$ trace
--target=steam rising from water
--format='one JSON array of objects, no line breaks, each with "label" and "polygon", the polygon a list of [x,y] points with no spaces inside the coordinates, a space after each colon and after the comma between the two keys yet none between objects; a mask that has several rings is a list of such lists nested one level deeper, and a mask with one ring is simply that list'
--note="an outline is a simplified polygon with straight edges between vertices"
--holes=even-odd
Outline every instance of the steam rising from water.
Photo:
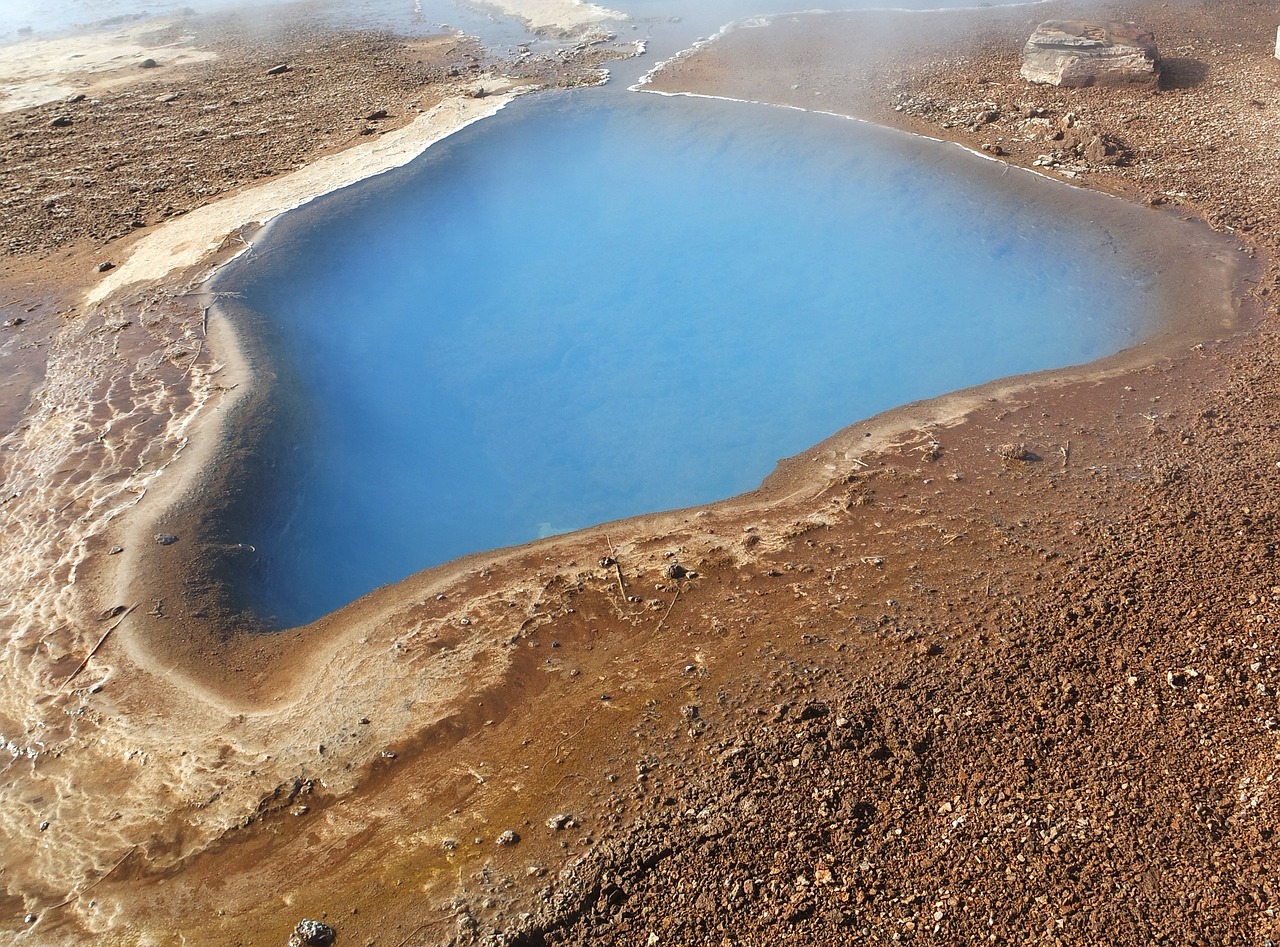
[{"label": "steam rising from water", "polygon": [[[7,457],[0,492],[4,540],[0,547],[0,834],[0,871],[9,894],[22,899],[20,911],[44,914],[134,852],[157,868],[199,849],[254,812],[260,799],[277,786],[307,775],[311,748],[335,741],[350,721],[341,716],[353,706],[379,705],[377,723],[348,755],[355,763],[372,758],[388,736],[422,724],[424,711],[407,708],[446,701],[468,680],[463,670],[486,642],[478,640],[425,674],[402,647],[417,629],[394,642],[377,640],[314,685],[326,698],[263,711],[233,705],[159,668],[153,676],[139,670],[128,639],[119,633],[73,678],[82,661],[114,625],[116,607],[160,608],[154,601],[120,601],[113,588],[87,587],[85,576],[119,538],[121,525],[164,481],[198,424],[226,403],[222,372],[203,343],[199,311],[158,298],[128,307],[116,304],[82,315],[79,330],[63,333],[51,351],[46,385],[20,428],[0,443]],[[42,0],[9,0],[0,6],[0,40],[13,40],[22,26],[51,31],[139,10],[130,0],[73,0],[54,6]],[[412,0],[373,0],[330,8],[410,19],[422,11]],[[162,0],[145,5],[150,14],[174,13],[186,6],[202,12],[234,5],[226,0]],[[114,920],[104,900],[96,909],[79,900],[60,910],[83,912],[89,925],[100,930]],[[116,669],[132,663],[133,687],[119,687]],[[759,11],[754,1],[728,4],[737,16]],[[635,0],[639,13],[667,6],[654,0]],[[456,8],[427,1],[427,16]]]}]

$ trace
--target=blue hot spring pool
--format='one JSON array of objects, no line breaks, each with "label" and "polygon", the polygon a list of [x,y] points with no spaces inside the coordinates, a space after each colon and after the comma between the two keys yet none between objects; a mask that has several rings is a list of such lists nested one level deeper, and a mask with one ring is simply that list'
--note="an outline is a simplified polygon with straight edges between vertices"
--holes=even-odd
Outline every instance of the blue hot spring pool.
[{"label": "blue hot spring pool", "polygon": [[604,98],[579,91],[523,101],[445,141],[413,164],[289,214],[218,286],[241,293],[251,330],[279,372],[283,396],[233,538],[258,550],[233,578],[237,595],[279,626],[309,621],[377,587],[448,559],[640,513],[702,504],[752,489],[784,458],[886,408],[1009,375],[1086,362],[1127,347],[1142,338],[1154,288],[1099,223],[1077,213],[1067,224],[1041,212],[1000,166],[952,148],[834,117],[745,104],[643,95]]}]

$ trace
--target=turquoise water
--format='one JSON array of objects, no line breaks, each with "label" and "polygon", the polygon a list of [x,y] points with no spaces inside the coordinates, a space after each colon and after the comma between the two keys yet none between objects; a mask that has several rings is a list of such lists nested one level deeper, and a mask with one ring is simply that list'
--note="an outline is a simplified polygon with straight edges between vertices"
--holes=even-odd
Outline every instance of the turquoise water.
[{"label": "turquoise water", "polygon": [[271,431],[268,468],[246,493],[234,539],[258,550],[235,577],[236,588],[260,613],[286,625],[310,620],[376,587],[458,556],[635,514],[707,503],[755,488],[781,458],[803,450],[855,421],[896,405],[1012,374],[1094,360],[1141,339],[1151,288],[1100,227],[1077,215],[1070,228],[1039,215],[992,161],[839,118],[743,104],[631,94],[606,101],[588,91],[523,101],[455,136],[409,167],[318,202],[284,219],[219,288],[243,292],[296,404]]}]

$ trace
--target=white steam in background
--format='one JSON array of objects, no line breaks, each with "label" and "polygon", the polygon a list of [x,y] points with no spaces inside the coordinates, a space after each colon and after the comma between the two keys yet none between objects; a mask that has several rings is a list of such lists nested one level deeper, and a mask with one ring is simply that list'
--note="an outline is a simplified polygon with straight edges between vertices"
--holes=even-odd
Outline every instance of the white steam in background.
[{"label": "white steam in background", "polygon": [[156,16],[172,15],[186,9],[204,12],[214,9],[236,5],[236,0],[61,0],[54,2],[47,0],[0,0],[0,42],[11,42],[25,36],[27,30],[36,35],[46,35],[99,23],[119,17],[139,15]]}]

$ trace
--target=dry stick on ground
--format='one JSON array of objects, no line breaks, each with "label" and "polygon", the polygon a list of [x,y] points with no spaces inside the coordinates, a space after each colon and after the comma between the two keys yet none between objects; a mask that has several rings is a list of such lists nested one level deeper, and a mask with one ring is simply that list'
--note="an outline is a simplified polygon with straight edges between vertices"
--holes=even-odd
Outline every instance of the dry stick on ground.
[{"label": "dry stick on ground", "polygon": [[558,764],[562,761],[560,755],[561,750],[565,744],[577,739],[585,730],[594,716],[599,712],[600,708],[598,707],[588,715],[584,720],[582,725],[575,733],[565,735],[556,746],[556,751],[554,759],[547,762],[543,767],[542,772],[545,774],[547,767],[553,762]]},{"label": "dry stick on ground", "polygon": [[677,585],[676,592],[668,608],[659,622],[654,631],[655,636],[659,632],[669,616],[675,604],[679,597],[681,587]]},{"label": "dry stick on ground", "polygon": [[419,932],[426,929],[426,924],[419,924],[418,926],[409,931],[407,937],[397,944],[396,947],[403,947]]},{"label": "dry stick on ground", "polygon": [[125,860],[137,850],[139,845],[135,844],[102,875],[82,890],[74,893],[67,897],[64,901],[52,906],[46,910],[51,911],[65,906],[82,897],[107,878],[122,865]]},{"label": "dry stick on ground", "polygon": [[609,546],[610,554],[610,558],[613,562],[622,599],[625,603],[627,599],[622,571],[617,559],[616,550],[606,532],[605,537]]},{"label": "dry stick on ground", "polygon": [[109,635],[139,606],[135,603],[128,608],[113,625],[108,628],[82,661],[63,683],[59,689],[60,694],[67,686],[88,664],[105,642]]}]

